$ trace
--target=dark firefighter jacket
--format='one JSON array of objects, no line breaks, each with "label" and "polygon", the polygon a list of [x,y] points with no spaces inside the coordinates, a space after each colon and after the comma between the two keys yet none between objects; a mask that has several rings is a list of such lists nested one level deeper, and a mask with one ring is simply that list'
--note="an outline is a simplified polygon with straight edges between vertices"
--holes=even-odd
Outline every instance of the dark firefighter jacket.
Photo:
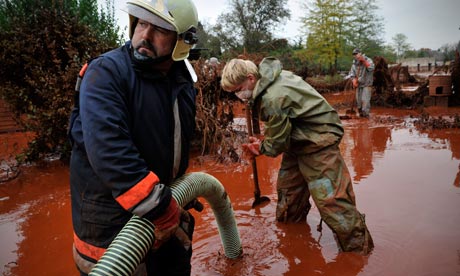
[{"label": "dark firefighter jacket", "polygon": [[[69,135],[72,146],[70,173],[73,224],[74,228],[74,245],[80,254],[95,260],[99,258],[127,221],[135,214],[151,219],[158,217],[170,202],[170,192],[163,184],[169,185],[175,176],[180,177],[187,170],[190,142],[195,125],[195,101],[196,91],[184,62],[175,62],[169,74],[165,76],[155,72],[146,72],[138,69],[132,62],[130,52],[130,41],[123,46],[104,54],[91,61],[81,83],[79,102],[71,113]],[[175,130],[178,125],[175,119],[173,109],[177,99],[180,121],[180,149],[181,157],[177,173],[173,173]],[[169,198],[163,195],[165,190],[169,191]]]}]

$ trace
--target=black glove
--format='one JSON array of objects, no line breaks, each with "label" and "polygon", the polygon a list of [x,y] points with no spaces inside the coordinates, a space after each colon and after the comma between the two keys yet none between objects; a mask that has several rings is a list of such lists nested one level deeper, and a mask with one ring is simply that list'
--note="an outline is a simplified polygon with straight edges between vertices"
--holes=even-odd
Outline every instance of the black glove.
[{"label": "black glove", "polygon": [[187,211],[183,210],[181,214],[180,222],[179,226],[176,231],[175,236],[182,244],[187,251],[191,248],[191,242],[194,230],[195,222],[194,217]]},{"label": "black glove", "polygon": [[199,212],[201,212],[204,208],[203,204],[200,202],[195,198],[187,204],[185,205],[183,209],[186,210],[192,209],[192,208]]}]

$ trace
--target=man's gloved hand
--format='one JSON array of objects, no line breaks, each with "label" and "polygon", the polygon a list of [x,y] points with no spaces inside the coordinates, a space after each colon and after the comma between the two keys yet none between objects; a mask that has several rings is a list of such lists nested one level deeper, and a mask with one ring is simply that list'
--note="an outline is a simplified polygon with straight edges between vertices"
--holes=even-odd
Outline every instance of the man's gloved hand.
[{"label": "man's gloved hand", "polygon": [[[162,245],[169,240],[174,236],[181,242],[186,250],[189,250],[191,246],[191,240],[194,227],[194,220],[192,216],[185,210],[177,204],[176,200],[172,196],[171,202],[164,214],[164,215],[153,221],[155,227],[154,231],[155,239],[153,250],[157,250]],[[191,203],[187,204],[186,207],[193,203],[192,207],[199,211],[200,207],[204,206],[197,200],[195,198]]]},{"label": "man's gloved hand", "polygon": [[251,160],[255,158],[256,156],[260,155],[260,143],[261,143],[259,139],[255,137],[251,136],[249,138],[249,143],[246,143],[242,145],[244,156],[245,154],[246,158]]},{"label": "man's gloved hand", "polygon": [[192,208],[199,212],[201,212],[204,208],[203,204],[197,199],[195,198],[187,204],[185,205],[183,209],[186,210],[192,209]]},{"label": "man's gloved hand", "polygon": [[177,203],[177,201],[172,197],[169,205],[165,211],[163,215],[152,221],[155,227],[154,231],[155,239],[155,243],[153,247],[154,249],[158,249],[162,244],[170,239],[176,232],[179,226],[180,221],[182,213],[185,212]]},{"label": "man's gloved hand", "polygon": [[358,79],[359,78],[353,78],[352,81],[353,88],[357,88],[359,84]]},{"label": "man's gloved hand", "polygon": [[193,218],[188,211],[183,210],[181,214],[181,219],[180,224],[175,233],[176,238],[181,242],[185,250],[188,251],[191,247],[191,241],[194,228],[194,220]]},{"label": "man's gloved hand", "polygon": [[364,65],[366,68],[370,66],[370,64],[365,58],[363,55],[359,55],[358,59],[360,63],[364,64]]}]

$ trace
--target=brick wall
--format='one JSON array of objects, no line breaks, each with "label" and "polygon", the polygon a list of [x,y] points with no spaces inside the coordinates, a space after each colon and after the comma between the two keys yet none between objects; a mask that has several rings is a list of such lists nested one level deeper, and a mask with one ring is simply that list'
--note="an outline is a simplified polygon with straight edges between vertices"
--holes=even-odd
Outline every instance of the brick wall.
[{"label": "brick wall", "polygon": [[12,114],[7,106],[4,101],[0,99],[0,133],[11,132],[22,130],[21,129],[16,123],[13,118],[13,114]]}]

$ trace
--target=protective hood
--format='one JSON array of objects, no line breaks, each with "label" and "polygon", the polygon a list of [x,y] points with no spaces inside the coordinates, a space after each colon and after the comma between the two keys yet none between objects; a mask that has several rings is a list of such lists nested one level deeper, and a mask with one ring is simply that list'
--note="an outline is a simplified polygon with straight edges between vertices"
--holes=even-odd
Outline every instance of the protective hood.
[{"label": "protective hood", "polygon": [[253,99],[257,98],[260,94],[276,80],[282,71],[282,65],[280,61],[272,57],[268,57],[263,59],[259,66],[259,73],[261,77],[256,84],[253,93]]}]

